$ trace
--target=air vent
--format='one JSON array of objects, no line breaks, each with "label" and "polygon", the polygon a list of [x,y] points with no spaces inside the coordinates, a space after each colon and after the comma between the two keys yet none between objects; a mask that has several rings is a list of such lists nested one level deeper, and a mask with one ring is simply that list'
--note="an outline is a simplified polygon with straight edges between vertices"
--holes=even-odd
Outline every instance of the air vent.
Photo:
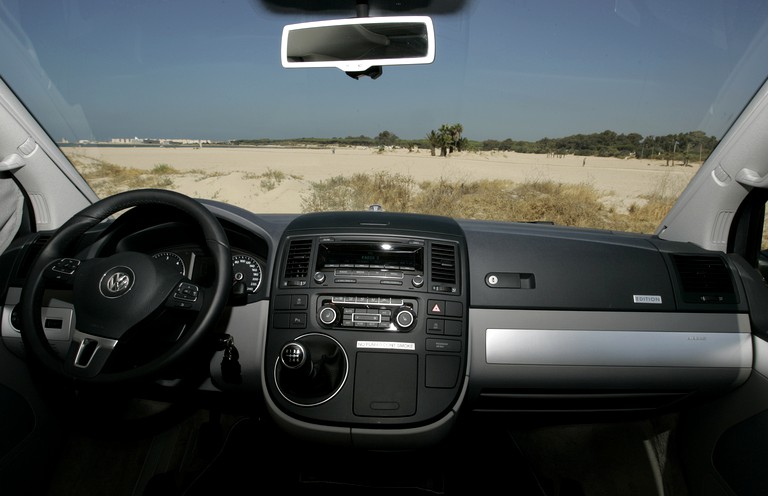
[{"label": "air vent", "polygon": [[285,266],[284,275],[284,279],[300,279],[304,280],[308,277],[312,245],[312,239],[306,239],[304,240],[295,240],[291,241]]},{"label": "air vent", "polygon": [[683,291],[683,301],[690,303],[736,303],[736,296],[730,271],[724,260],[718,256],[696,255],[672,255]]},{"label": "air vent", "polygon": [[431,247],[431,290],[440,292],[458,293],[457,282],[457,270],[456,249],[455,245],[433,243]]},{"label": "air vent", "polygon": [[35,261],[42,250],[52,237],[52,234],[39,234],[32,242],[26,250],[26,252],[20,264],[16,275],[18,278],[25,279],[29,275],[29,271]]}]

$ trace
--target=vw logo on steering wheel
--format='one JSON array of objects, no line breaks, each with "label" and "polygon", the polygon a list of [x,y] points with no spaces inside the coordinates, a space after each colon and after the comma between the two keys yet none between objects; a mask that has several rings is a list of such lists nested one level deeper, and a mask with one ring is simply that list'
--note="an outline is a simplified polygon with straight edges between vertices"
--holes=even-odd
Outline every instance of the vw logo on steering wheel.
[{"label": "vw logo on steering wheel", "polygon": [[103,275],[100,281],[99,288],[102,295],[108,298],[117,298],[127,293],[133,286],[135,280],[135,276],[133,272],[130,268],[123,266],[118,266],[110,269]]}]

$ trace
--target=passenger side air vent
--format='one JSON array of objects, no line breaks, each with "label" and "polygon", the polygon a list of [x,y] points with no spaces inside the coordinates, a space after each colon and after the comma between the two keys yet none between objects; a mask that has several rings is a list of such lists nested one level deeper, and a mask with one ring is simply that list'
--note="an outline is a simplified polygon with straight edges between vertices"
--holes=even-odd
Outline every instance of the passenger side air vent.
[{"label": "passenger side air vent", "polygon": [[302,240],[293,240],[290,244],[283,274],[284,276],[282,283],[282,287],[295,286],[303,286],[307,285],[307,279],[310,265],[312,246],[312,239],[304,239]]},{"label": "passenger side air vent", "polygon": [[723,259],[719,256],[697,255],[671,255],[674,263],[682,290],[683,301],[687,303],[736,303],[737,299],[730,270]]},{"label": "passenger side air vent", "polygon": [[458,294],[458,277],[457,270],[458,266],[456,249],[456,245],[433,243],[431,246],[431,260],[430,264],[431,270],[431,282],[430,287],[432,291]]}]

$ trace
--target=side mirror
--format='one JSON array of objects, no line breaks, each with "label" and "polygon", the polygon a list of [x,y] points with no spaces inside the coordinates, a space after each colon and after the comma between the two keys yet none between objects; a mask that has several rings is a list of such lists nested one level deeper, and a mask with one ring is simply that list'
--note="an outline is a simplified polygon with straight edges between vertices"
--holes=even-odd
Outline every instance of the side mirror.
[{"label": "side mirror", "polygon": [[435,60],[435,41],[434,30],[431,18],[424,16],[400,16],[398,17],[362,17],[311,22],[288,25],[283,28],[281,47],[281,59],[283,68],[296,68],[335,67],[347,73],[361,73],[378,67],[392,65],[429,64]]}]

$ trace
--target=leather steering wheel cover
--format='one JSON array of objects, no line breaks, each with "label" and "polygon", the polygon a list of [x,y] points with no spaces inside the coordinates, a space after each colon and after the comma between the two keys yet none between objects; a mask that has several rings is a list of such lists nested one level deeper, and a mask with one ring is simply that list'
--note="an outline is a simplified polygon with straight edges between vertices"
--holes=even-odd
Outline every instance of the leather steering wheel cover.
[{"label": "leather steering wheel cover", "polygon": [[[183,357],[200,343],[219,318],[225,306],[231,281],[231,254],[228,239],[221,225],[210,211],[197,201],[187,196],[172,191],[156,189],[140,189],[117,194],[103,199],[85,208],[60,227],[41,251],[30,271],[21,295],[22,337],[29,358],[37,359],[44,367],[62,376],[90,383],[127,383],[151,378]],[[142,205],[163,205],[176,208],[191,216],[202,230],[206,245],[212,257],[215,277],[211,286],[206,291],[206,300],[186,336],[164,353],[143,365],[129,370],[99,374],[91,378],[73,377],[65,372],[64,363],[52,348],[45,337],[40,314],[42,297],[44,289],[44,272],[49,263],[58,258],[69,256],[75,242],[87,231],[108,217],[123,210]]]}]

